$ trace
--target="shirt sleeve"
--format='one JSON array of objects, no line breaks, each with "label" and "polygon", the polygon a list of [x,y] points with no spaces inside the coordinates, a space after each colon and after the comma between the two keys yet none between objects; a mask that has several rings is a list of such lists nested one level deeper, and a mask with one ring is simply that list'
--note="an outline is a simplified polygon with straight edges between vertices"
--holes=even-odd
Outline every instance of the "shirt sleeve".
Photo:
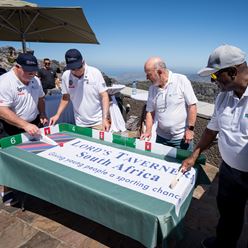
[{"label": "shirt sleeve", "polygon": [[55,79],[58,78],[57,71],[56,70],[52,71],[54,72],[54,77]]},{"label": "shirt sleeve", "polygon": [[147,112],[153,112],[155,111],[154,100],[155,97],[154,92],[155,91],[153,86],[151,85],[149,88],[148,97],[146,109]]},{"label": "shirt sleeve", "polygon": [[106,87],[106,83],[103,77],[101,72],[98,70],[97,71],[97,77],[98,87],[99,93],[102,93],[108,90],[107,85]]},{"label": "shirt sleeve", "polygon": [[186,76],[184,76],[182,77],[184,88],[184,95],[187,106],[188,105],[196,104],[198,101],[195,94],[192,86],[191,83]]},{"label": "shirt sleeve", "polygon": [[34,78],[38,81],[37,82],[39,89],[39,98],[46,96],[45,95],[45,93],[44,93],[42,85],[40,79],[37,77]]},{"label": "shirt sleeve", "polygon": [[42,70],[40,69],[39,68],[37,75],[40,79],[42,75]]},{"label": "shirt sleeve", "polygon": [[10,107],[11,106],[13,102],[13,98],[11,92],[7,91],[5,91],[1,89],[0,92],[0,106]]},{"label": "shirt sleeve", "polygon": [[61,85],[61,90],[62,94],[68,94],[67,86],[66,86],[69,80],[69,75],[66,70],[63,74],[61,80],[62,78]]},{"label": "shirt sleeve", "polygon": [[9,88],[9,83],[10,82],[6,81],[6,77],[2,78],[3,81],[0,82],[0,106],[7,107],[11,107],[14,100],[14,95],[13,90]]}]

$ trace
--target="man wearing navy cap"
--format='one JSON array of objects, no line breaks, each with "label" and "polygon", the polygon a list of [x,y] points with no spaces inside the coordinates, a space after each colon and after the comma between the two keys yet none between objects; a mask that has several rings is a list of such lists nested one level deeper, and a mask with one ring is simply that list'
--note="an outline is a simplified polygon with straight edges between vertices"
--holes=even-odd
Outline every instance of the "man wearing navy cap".
[{"label": "man wearing navy cap", "polygon": [[221,90],[216,100],[214,113],[200,140],[191,156],[182,162],[182,170],[185,171],[191,168],[202,151],[208,148],[215,139],[218,133],[218,145],[223,161],[220,167],[219,176],[219,186],[217,196],[217,204],[220,216],[216,232],[216,237],[207,238],[202,243],[202,247],[218,247],[235,248],[243,227],[245,208],[248,197],[248,97],[248,70],[245,58],[246,54],[238,48],[230,45],[222,45],[214,50],[209,58],[207,67],[198,72],[200,76],[211,76],[211,80],[217,84]]},{"label": "man wearing navy cap", "polygon": [[39,130],[37,126],[40,122],[43,124],[47,121],[45,114],[44,95],[40,81],[35,75],[38,69],[38,64],[37,59],[32,55],[27,53],[25,54],[20,54],[16,60],[16,64],[13,69],[3,75],[0,79],[0,117],[4,122],[5,131],[9,135],[13,135],[24,131],[32,135],[38,134]]},{"label": "man wearing navy cap", "polygon": [[[35,76],[38,69],[38,63],[36,58],[30,54],[24,53],[17,57],[15,66],[11,70],[0,77],[0,118],[3,124],[4,130],[7,135],[14,135],[22,132],[26,132],[31,135],[39,134],[39,129],[37,125],[46,123],[47,121],[45,114],[44,93],[39,79]],[[9,194],[2,193],[3,200],[6,205],[13,205],[14,203],[12,196],[12,192],[8,192]],[[6,192],[6,187],[3,191]]]},{"label": "man wearing navy cap", "polygon": [[109,98],[107,92],[107,87],[102,75],[99,70],[86,64],[80,52],[76,49],[70,49],[65,53],[66,66],[67,70],[63,73],[62,80],[62,98],[56,114],[50,120],[50,125],[54,125],[57,121],[71,99],[73,106],[74,110],[74,114],[76,125],[86,127],[91,127],[100,128],[105,131],[109,131],[110,124],[108,119],[109,109]]}]

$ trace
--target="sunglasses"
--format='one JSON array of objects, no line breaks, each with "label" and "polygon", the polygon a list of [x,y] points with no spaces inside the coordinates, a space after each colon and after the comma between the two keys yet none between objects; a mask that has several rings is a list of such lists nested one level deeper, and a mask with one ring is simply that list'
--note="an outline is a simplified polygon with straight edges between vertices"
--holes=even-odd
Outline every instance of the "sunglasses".
[{"label": "sunglasses", "polygon": [[218,81],[218,77],[219,78],[221,73],[225,72],[229,72],[233,69],[235,68],[236,71],[240,65],[241,66],[242,64],[238,65],[236,65],[229,67],[221,69],[220,70],[216,72],[211,74],[210,76],[211,78],[211,82],[215,82]]},{"label": "sunglasses", "polygon": [[51,63],[50,62],[46,62],[45,65],[50,65]]},{"label": "sunglasses", "polygon": [[217,77],[216,73],[213,73],[209,76],[211,77],[211,81],[216,81],[218,77]]},{"label": "sunglasses", "polygon": [[226,72],[230,70],[230,67],[222,69],[220,69],[220,70],[216,72],[211,74],[210,77],[211,77],[211,81],[214,82],[218,81],[218,79],[221,73],[222,74],[224,72]]}]

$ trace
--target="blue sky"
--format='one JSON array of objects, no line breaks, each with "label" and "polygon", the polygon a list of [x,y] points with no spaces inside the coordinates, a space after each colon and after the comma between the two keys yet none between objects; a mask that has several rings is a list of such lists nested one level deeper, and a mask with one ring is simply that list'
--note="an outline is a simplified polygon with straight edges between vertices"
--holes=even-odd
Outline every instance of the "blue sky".
[{"label": "blue sky", "polygon": [[[174,0],[88,0],[74,1],[32,0],[30,1],[42,6],[78,6],[82,7],[89,23],[101,45],[77,44],[27,43],[27,47],[35,50],[35,55],[39,58],[49,57],[60,61],[64,60],[64,54],[67,49],[72,48],[78,48],[82,53],[88,63],[108,72],[117,70],[123,72],[139,70],[143,71],[143,65],[147,58],[154,55],[162,57],[166,62],[167,66],[175,71],[185,73],[187,72],[194,73],[199,69],[206,64],[210,52],[219,45],[225,43],[235,45],[248,53],[248,34],[247,30],[248,24],[247,12],[248,6],[248,1],[244,0],[228,1],[221,0],[217,1],[210,0],[206,1]],[[21,48],[21,43],[5,42],[0,42],[0,46],[10,45]]]}]

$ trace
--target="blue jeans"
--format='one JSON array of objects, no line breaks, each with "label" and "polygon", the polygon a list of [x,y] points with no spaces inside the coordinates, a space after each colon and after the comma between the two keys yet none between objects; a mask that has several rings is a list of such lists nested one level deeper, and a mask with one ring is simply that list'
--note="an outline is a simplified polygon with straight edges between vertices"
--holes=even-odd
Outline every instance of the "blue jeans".
[{"label": "blue jeans", "polygon": [[186,150],[191,151],[193,151],[193,140],[189,143],[185,143],[185,140],[183,139],[176,140],[172,140],[166,139],[158,135],[157,135],[156,139],[156,143],[161,143],[161,144],[177,148]]}]

